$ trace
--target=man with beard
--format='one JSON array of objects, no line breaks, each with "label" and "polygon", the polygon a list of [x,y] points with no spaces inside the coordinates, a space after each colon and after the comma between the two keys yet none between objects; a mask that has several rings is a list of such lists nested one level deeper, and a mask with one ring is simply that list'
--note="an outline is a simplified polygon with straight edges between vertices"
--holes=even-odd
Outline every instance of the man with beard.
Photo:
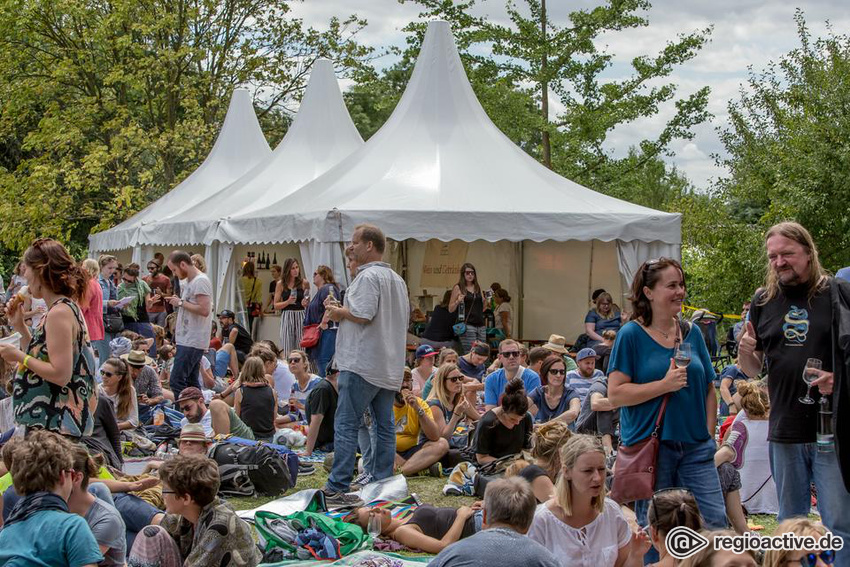
[{"label": "man with beard", "polygon": [[165,327],[165,322],[167,314],[164,298],[171,295],[171,280],[161,272],[161,266],[154,258],[147,263],[148,275],[142,278],[149,286],[153,291],[153,295],[151,305],[148,311],[150,322],[161,327]]},{"label": "man with beard", "polygon": [[[850,469],[847,465],[850,448],[843,445],[842,438],[850,428],[842,414],[847,414],[847,350],[847,324],[850,319],[850,283],[827,276],[820,264],[817,250],[809,232],[797,223],[786,222],[774,226],[767,231],[765,241],[768,263],[766,282],[755,294],[740,343],[738,363],[745,374],[753,378],[760,373],[765,361],[769,369],[768,387],[771,406],[768,435],[771,467],[779,498],[779,522],[791,517],[807,516],[811,506],[811,482],[815,484],[818,496],[817,505],[824,524],[833,533],[850,542],[850,491]],[[802,377],[812,359],[818,359],[821,366],[808,372],[819,375],[813,383],[816,402],[835,403],[838,407],[833,407],[835,443],[817,443],[819,403],[810,403],[804,397],[809,389]],[[835,565],[850,566],[850,548],[837,551]],[[843,482],[839,456],[845,465]]]},{"label": "man with beard", "polygon": [[212,286],[208,277],[194,266],[190,255],[183,251],[173,251],[169,257],[168,266],[177,277],[185,282],[181,286],[181,297],[173,296],[168,298],[169,303],[177,310],[175,333],[176,352],[170,377],[170,385],[176,400],[185,387],[200,387],[198,378],[201,358],[209,346],[209,335],[212,319]]},{"label": "man with beard", "polygon": [[197,423],[202,426],[206,435],[212,437],[219,435],[228,435],[253,440],[254,436],[252,431],[236,414],[234,409],[221,400],[212,400],[207,408],[203,395],[199,389],[194,387],[184,388],[175,403],[184,416],[181,422],[181,429],[190,423]]}]

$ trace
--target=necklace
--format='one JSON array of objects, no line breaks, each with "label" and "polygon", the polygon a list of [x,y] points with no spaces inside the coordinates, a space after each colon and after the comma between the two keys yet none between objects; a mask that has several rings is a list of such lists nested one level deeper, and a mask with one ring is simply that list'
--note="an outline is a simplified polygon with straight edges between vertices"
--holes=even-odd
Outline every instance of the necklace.
[{"label": "necklace", "polygon": [[653,330],[662,335],[665,339],[665,340],[669,340],[670,334],[669,332],[665,332],[657,328],[651,326],[646,328]]}]

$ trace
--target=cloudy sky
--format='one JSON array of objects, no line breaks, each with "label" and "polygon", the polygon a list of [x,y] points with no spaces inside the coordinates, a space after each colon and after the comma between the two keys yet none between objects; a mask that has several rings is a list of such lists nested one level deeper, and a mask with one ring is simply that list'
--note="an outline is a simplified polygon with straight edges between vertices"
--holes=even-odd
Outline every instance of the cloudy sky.
[{"label": "cloudy sky", "polygon": [[[712,122],[698,127],[694,141],[677,141],[673,147],[676,155],[669,160],[686,173],[697,186],[705,187],[724,171],[716,167],[712,155],[724,152],[715,129],[727,122],[727,102],[736,98],[740,86],[746,82],[748,66],[757,71],[798,45],[794,14],[796,7],[803,10],[813,35],[824,35],[827,21],[841,34],[850,28],[850,3],[846,0],[799,0],[795,3],[782,0],[719,0],[707,1],[655,0],[647,15],[650,25],[644,28],[613,33],[600,39],[599,45],[615,56],[615,62],[605,77],[618,78],[628,76],[630,60],[637,55],[657,53],[676,34],[714,26],[711,41],[697,57],[675,71],[670,80],[680,85],[680,94],[688,94],[706,85],[711,86],[709,109],[715,116]],[[404,46],[405,34],[400,30],[408,23],[416,19],[421,10],[413,3],[400,4],[395,0],[359,0],[352,2],[337,0],[307,0],[301,4],[293,3],[293,13],[312,26],[321,29],[332,15],[342,17],[354,13],[368,20],[368,26],[359,37],[361,42],[379,48],[393,45]],[[668,106],[658,116],[618,128],[609,139],[609,147],[615,155],[621,155],[650,132],[659,132],[672,110]],[[568,11],[600,5],[598,0],[547,0],[550,20],[556,25],[565,23]],[[494,21],[507,24],[504,0],[479,0],[477,11]],[[388,58],[375,62],[380,66],[392,63]]]}]

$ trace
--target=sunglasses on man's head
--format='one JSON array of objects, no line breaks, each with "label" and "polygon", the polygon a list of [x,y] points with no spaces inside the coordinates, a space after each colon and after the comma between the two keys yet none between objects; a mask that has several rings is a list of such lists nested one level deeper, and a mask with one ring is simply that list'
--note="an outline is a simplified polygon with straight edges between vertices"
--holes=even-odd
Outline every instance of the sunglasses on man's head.
[{"label": "sunglasses on man's head", "polygon": [[519,357],[521,352],[517,351],[507,351],[505,352],[501,352],[500,355],[505,357],[508,358]]}]

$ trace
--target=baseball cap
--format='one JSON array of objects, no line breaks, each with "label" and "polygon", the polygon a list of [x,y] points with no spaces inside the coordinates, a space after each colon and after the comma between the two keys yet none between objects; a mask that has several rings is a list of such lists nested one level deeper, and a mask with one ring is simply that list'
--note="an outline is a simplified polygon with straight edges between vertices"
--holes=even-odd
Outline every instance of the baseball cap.
[{"label": "baseball cap", "polygon": [[216,316],[221,317],[226,317],[228,318],[235,319],[235,314],[232,310],[224,309]]},{"label": "baseball cap", "polygon": [[198,388],[194,387],[189,387],[182,390],[180,395],[175,403],[179,403],[183,401],[191,400],[204,399],[202,392]]},{"label": "baseball cap", "polygon": [[576,361],[580,361],[586,358],[592,357],[595,358],[597,357],[595,350],[591,348],[585,348],[580,350],[576,356]]},{"label": "baseball cap", "polygon": [[415,358],[418,359],[428,357],[435,356],[439,353],[432,346],[428,345],[420,345],[415,352]]}]

